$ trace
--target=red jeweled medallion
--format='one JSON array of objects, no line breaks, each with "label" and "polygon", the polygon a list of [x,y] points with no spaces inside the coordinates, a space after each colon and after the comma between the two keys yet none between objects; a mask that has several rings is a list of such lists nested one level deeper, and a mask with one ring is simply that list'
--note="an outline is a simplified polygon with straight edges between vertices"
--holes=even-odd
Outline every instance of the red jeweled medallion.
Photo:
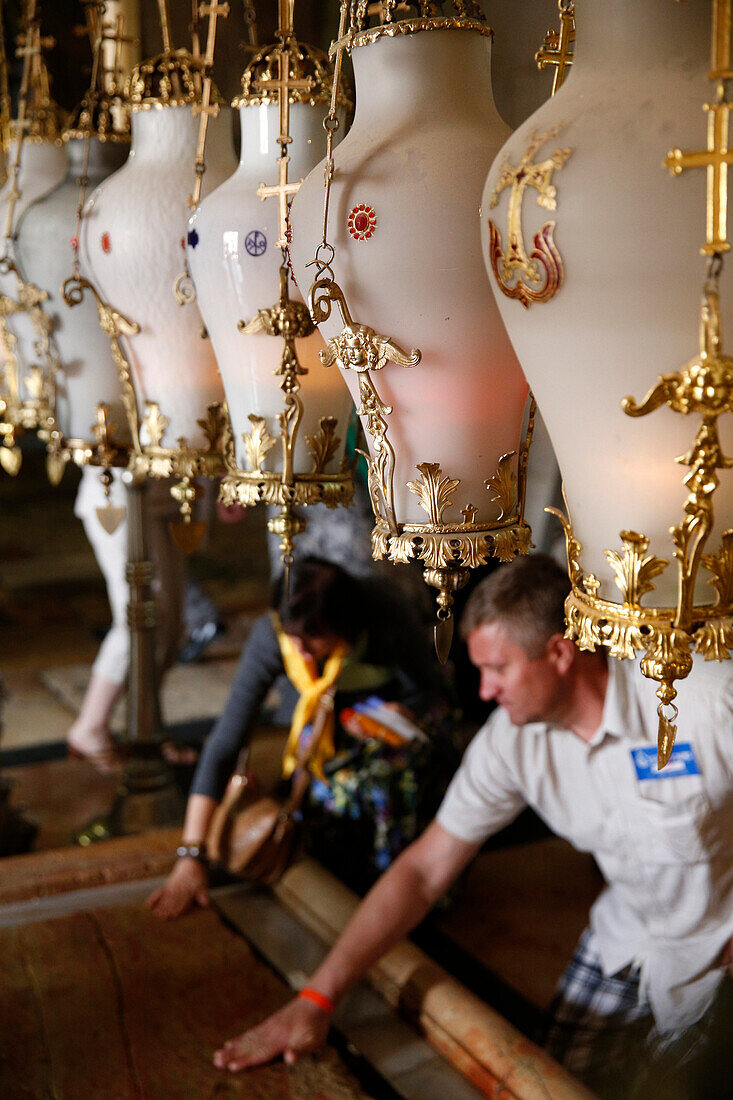
[{"label": "red jeweled medallion", "polygon": [[101,237],[101,247],[103,252],[107,254],[111,252],[111,240],[109,232],[104,232]]},{"label": "red jeweled medallion", "polygon": [[367,240],[374,234],[377,222],[376,214],[374,210],[371,206],[364,204],[359,204],[350,211],[348,218],[348,229],[351,236],[358,240]]}]

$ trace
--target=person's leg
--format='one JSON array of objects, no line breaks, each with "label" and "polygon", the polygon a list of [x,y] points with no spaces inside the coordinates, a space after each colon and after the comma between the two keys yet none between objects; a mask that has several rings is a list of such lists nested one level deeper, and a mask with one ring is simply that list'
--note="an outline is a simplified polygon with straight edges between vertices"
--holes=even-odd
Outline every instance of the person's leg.
[{"label": "person's leg", "polygon": [[605,1100],[627,1099],[631,1082],[644,1058],[645,1041],[653,1023],[649,1006],[639,999],[638,970],[630,967],[611,977],[605,977],[592,931],[585,929],[571,961],[559,982],[556,994],[548,1012],[549,1021],[540,1043],[552,1057]]},{"label": "person's leg", "polygon": [[[81,520],[105,581],[112,615],[112,624],[99,650],[92,668],[92,674],[78,717],[67,732],[67,741],[71,750],[88,758],[102,771],[116,770],[119,764],[109,733],[109,718],[114,705],[123,692],[129,664],[129,637],[127,623],[128,586],[125,575],[127,556],[127,524],[125,520],[110,535],[102,526],[95,511],[107,503],[97,470],[84,470],[85,478],[77,499],[76,514]],[[112,495],[122,497],[121,487],[115,483]]]}]

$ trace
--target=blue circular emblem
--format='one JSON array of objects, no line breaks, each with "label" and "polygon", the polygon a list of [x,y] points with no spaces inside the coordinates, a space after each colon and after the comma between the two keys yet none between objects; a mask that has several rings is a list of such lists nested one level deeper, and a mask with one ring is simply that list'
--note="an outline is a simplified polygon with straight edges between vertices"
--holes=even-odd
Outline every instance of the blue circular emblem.
[{"label": "blue circular emblem", "polygon": [[264,234],[258,230],[253,230],[248,233],[245,239],[245,248],[248,254],[254,257],[263,255],[267,247],[267,240]]},{"label": "blue circular emblem", "polygon": [[191,248],[195,249],[199,241],[199,234],[195,228],[187,232],[187,243]]}]

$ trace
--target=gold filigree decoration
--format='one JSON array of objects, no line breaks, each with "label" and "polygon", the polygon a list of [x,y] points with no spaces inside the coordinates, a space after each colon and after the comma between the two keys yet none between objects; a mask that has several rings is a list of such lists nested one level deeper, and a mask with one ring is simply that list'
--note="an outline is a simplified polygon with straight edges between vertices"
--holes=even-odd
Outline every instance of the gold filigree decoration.
[{"label": "gold filigree decoration", "polygon": [[262,473],[262,467],[268,452],[275,446],[277,441],[267,430],[265,418],[251,413],[248,418],[252,425],[252,432],[243,434],[242,438],[249,467],[252,472]]},{"label": "gold filigree decoration", "polygon": [[503,190],[511,188],[508,210],[507,253],[503,251],[501,233],[493,221],[489,219],[490,239],[490,260],[493,273],[503,293],[510,298],[519,300],[526,309],[532,304],[548,302],[558,293],[564,279],[564,263],[554,241],[555,221],[547,222],[535,236],[532,254],[528,255],[523,235],[522,208],[528,187],[536,191],[538,205],[548,210],[556,210],[557,192],[552,180],[555,171],[561,169],[572,154],[572,148],[559,148],[547,159],[539,163],[532,162],[535,155],[542,146],[557,137],[563,128],[559,126],[545,133],[532,133],[525,152],[517,165],[512,165],[507,157],[504,161],[489,203],[490,208],[497,207]]},{"label": "gold filigree decoration", "polygon": [[93,285],[86,279],[79,276],[72,276],[63,283],[62,292],[66,304],[71,307],[81,304],[86,290],[93,295],[97,308],[100,327],[110,341],[110,348],[113,360],[117,368],[121,391],[121,398],[126,414],[134,451],[140,453],[139,420],[137,401],[132,380],[131,368],[120,343],[120,337],[130,338],[140,332],[137,323],[129,320],[103,300]]},{"label": "gold filigree decoration", "polygon": [[[3,273],[16,275],[16,298],[0,294],[0,344],[3,350],[5,361],[0,372],[0,396],[3,404],[2,415],[6,425],[4,433],[7,447],[14,448],[15,431],[36,431],[44,441],[48,441],[55,430],[56,376],[61,363],[52,348],[53,319],[45,312],[44,305],[49,296],[47,292],[24,280],[12,259],[5,257],[0,264]],[[28,317],[34,333],[32,349],[40,362],[26,363],[23,370],[17,351],[18,341],[10,326],[11,318],[21,313]],[[20,450],[15,458],[6,458],[9,467],[20,469]]]},{"label": "gold filigree decoration", "polygon": [[337,420],[332,417],[321,417],[319,423],[319,432],[314,436],[306,436],[306,444],[313,460],[313,468],[312,473],[317,474],[323,473],[337,452],[340,440],[336,434]]},{"label": "gold filigree decoration", "polygon": [[[493,31],[488,24],[479,4],[471,0],[454,0],[455,14],[436,14],[436,4],[420,0],[411,6],[418,10],[418,16],[399,19],[393,18],[401,6],[388,0],[379,5],[372,4],[368,6],[363,0],[347,0],[348,28],[345,34],[332,43],[328,55],[333,58],[338,49],[350,51],[355,48],[372,43],[381,37],[393,37],[435,30],[463,30],[472,31],[493,39]],[[369,27],[367,17],[375,11],[380,8],[378,25]]]},{"label": "gold filigree decoration", "polygon": [[[311,290],[309,301],[311,313],[316,323],[320,324],[330,316],[331,304],[335,303],[340,310],[344,327],[340,334],[328,341],[326,350],[319,353],[324,366],[336,365],[343,370],[353,370],[359,373],[380,370],[389,362],[405,367],[415,366],[421,361],[421,353],[417,348],[405,353],[390,337],[378,334],[373,328],[353,321],[342,290],[332,279],[323,279],[315,282]],[[327,301],[328,309],[323,309]]]},{"label": "gold filigree decoration", "polygon": [[702,421],[692,448],[676,460],[691,468],[685,480],[689,493],[684,506],[685,518],[671,530],[679,566],[678,621],[681,626],[688,626],[692,616],[695,583],[704,546],[714,524],[712,497],[719,484],[717,470],[731,468],[733,461],[723,454],[718,433],[717,422],[720,415],[733,410],[733,359],[721,354],[720,310],[718,292],[708,286],[703,296],[700,321],[700,351],[678,372],[662,376],[639,405],[629,396],[621,404],[629,416],[644,416],[665,404],[677,413],[700,415]]},{"label": "gold filigree decoration", "polygon": [[419,498],[420,504],[428,515],[430,523],[436,526],[442,525],[443,514],[446,508],[452,506],[451,496],[460,484],[460,480],[442,476],[442,470],[439,463],[421,463],[416,466],[420,475],[419,479],[407,483],[407,488]]},{"label": "gold filigree decoration", "polygon": [[393,479],[395,464],[394,450],[387,436],[388,422],[386,418],[393,409],[382,401],[370,376],[370,371],[382,369],[389,362],[406,367],[417,365],[422,357],[418,348],[406,353],[392,340],[377,333],[371,327],[355,323],[352,318],[342,290],[332,277],[325,276],[316,280],[310,290],[309,299],[310,312],[316,324],[320,324],[330,316],[334,303],[339,308],[344,328],[341,333],[329,341],[325,350],[319,353],[324,366],[338,365],[341,370],[356,370],[359,380],[360,405],[356,413],[366,419],[366,430],[372,439],[373,457],[367,455],[369,493],[375,515],[382,518],[392,533],[397,534],[398,528],[394,507]]}]

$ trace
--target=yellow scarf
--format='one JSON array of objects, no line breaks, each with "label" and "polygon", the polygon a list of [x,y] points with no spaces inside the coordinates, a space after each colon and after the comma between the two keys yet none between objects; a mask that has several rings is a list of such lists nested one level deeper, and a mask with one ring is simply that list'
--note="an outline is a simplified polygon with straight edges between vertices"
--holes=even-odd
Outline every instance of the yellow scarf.
[{"label": "yellow scarf", "polygon": [[[289,735],[283,757],[283,778],[289,778],[298,764],[298,753],[300,737],[305,726],[314,719],[322,696],[337,680],[342,669],[347,649],[345,645],[338,645],[326,662],[321,676],[314,676],[310,666],[291,638],[276,620],[275,627],[286,673],[289,679],[300,695],[294,711]],[[323,764],[335,755],[334,735],[335,723],[332,709],[325,717],[318,743],[314,745],[307,764],[309,771],[318,778],[324,779]]]}]

